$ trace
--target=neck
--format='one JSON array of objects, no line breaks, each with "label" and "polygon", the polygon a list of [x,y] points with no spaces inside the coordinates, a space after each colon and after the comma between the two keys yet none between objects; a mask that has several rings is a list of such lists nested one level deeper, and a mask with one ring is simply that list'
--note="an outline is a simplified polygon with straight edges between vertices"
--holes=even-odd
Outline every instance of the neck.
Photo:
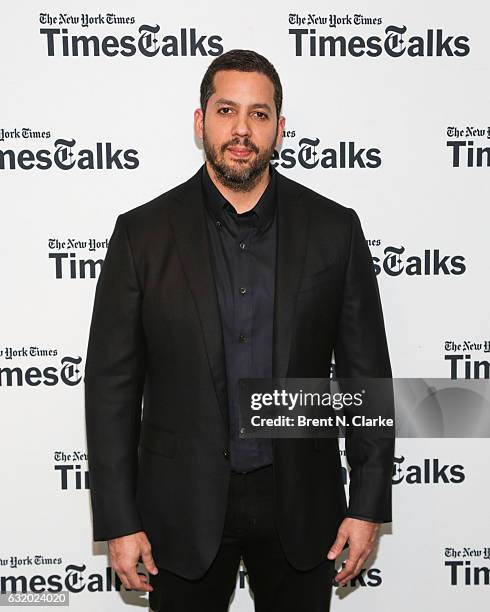
[{"label": "neck", "polygon": [[237,192],[227,187],[220,183],[213,169],[210,165],[208,161],[206,161],[206,168],[211,179],[222,195],[232,204],[236,211],[240,214],[252,209],[257,203],[269,183],[269,165],[264,171],[255,185],[250,191],[244,192]]}]

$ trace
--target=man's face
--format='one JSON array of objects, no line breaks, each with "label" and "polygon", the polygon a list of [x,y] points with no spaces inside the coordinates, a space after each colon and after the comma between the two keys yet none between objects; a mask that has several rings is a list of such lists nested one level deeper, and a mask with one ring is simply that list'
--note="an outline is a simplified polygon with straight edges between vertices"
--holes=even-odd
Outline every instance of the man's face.
[{"label": "man's face", "polygon": [[203,145],[207,160],[215,172],[217,179],[225,186],[235,191],[249,191],[254,187],[267,167],[276,147],[281,141],[285,120],[282,116],[277,120],[274,102],[274,88],[270,79],[265,75],[255,72],[230,71],[217,71],[214,77],[214,87],[215,91],[208,101],[205,114],[199,109],[195,111],[195,125],[197,134],[203,141]]}]

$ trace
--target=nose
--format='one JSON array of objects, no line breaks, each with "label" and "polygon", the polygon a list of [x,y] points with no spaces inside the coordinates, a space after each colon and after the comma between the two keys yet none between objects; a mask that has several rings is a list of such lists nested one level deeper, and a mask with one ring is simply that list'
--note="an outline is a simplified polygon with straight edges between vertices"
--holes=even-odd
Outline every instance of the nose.
[{"label": "nose", "polygon": [[250,130],[249,117],[247,112],[241,112],[236,114],[236,118],[233,124],[232,128],[232,132],[233,136],[237,136],[242,137],[250,136],[251,132]]}]

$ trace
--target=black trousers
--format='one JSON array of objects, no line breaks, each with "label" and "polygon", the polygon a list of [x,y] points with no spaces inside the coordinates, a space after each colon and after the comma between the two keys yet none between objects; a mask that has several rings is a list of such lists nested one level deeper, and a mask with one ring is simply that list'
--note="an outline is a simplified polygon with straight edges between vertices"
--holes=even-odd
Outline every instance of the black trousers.
[{"label": "black trousers", "polygon": [[246,568],[256,612],[328,612],[330,605],[332,582],[335,572],[335,562],[326,559],[319,565],[306,572],[297,570],[287,561],[280,543],[274,519],[273,504],[273,484],[272,465],[245,474],[231,473],[228,504],[222,540],[216,557],[204,576],[196,580],[189,580],[162,568],[156,576],[150,575],[150,583],[155,589],[149,596],[150,608],[156,612],[226,612],[235,588],[240,560],[242,557]]}]

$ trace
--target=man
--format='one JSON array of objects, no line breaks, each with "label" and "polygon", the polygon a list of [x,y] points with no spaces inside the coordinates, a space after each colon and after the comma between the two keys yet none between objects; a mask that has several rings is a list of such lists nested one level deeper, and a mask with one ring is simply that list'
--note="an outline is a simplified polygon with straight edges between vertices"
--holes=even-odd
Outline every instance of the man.
[{"label": "man", "polygon": [[[346,440],[350,471],[349,508],[346,504],[337,439],[244,439],[238,430],[238,391],[240,378],[301,377],[328,378],[333,351],[338,377],[391,377],[391,371],[378,288],[369,251],[356,213],[279,174],[269,163],[281,141],[286,119],[281,115],[282,89],[278,74],[268,60],[253,51],[233,50],[213,60],[201,83],[201,108],[194,113],[196,136],[202,140],[207,161],[191,179],[149,202],[118,216],[96,290],[85,371],[87,437],[95,540],[108,540],[111,562],[126,588],[150,591],[150,605],[155,611],[227,611],[241,557],[245,563],[257,612],[328,610],[335,560],[346,545],[350,548],[345,566],[334,578],[343,586],[358,573],[377,540],[379,523],[391,521],[391,480],[394,440]],[[140,557],[151,577],[137,574],[136,567]]]}]

